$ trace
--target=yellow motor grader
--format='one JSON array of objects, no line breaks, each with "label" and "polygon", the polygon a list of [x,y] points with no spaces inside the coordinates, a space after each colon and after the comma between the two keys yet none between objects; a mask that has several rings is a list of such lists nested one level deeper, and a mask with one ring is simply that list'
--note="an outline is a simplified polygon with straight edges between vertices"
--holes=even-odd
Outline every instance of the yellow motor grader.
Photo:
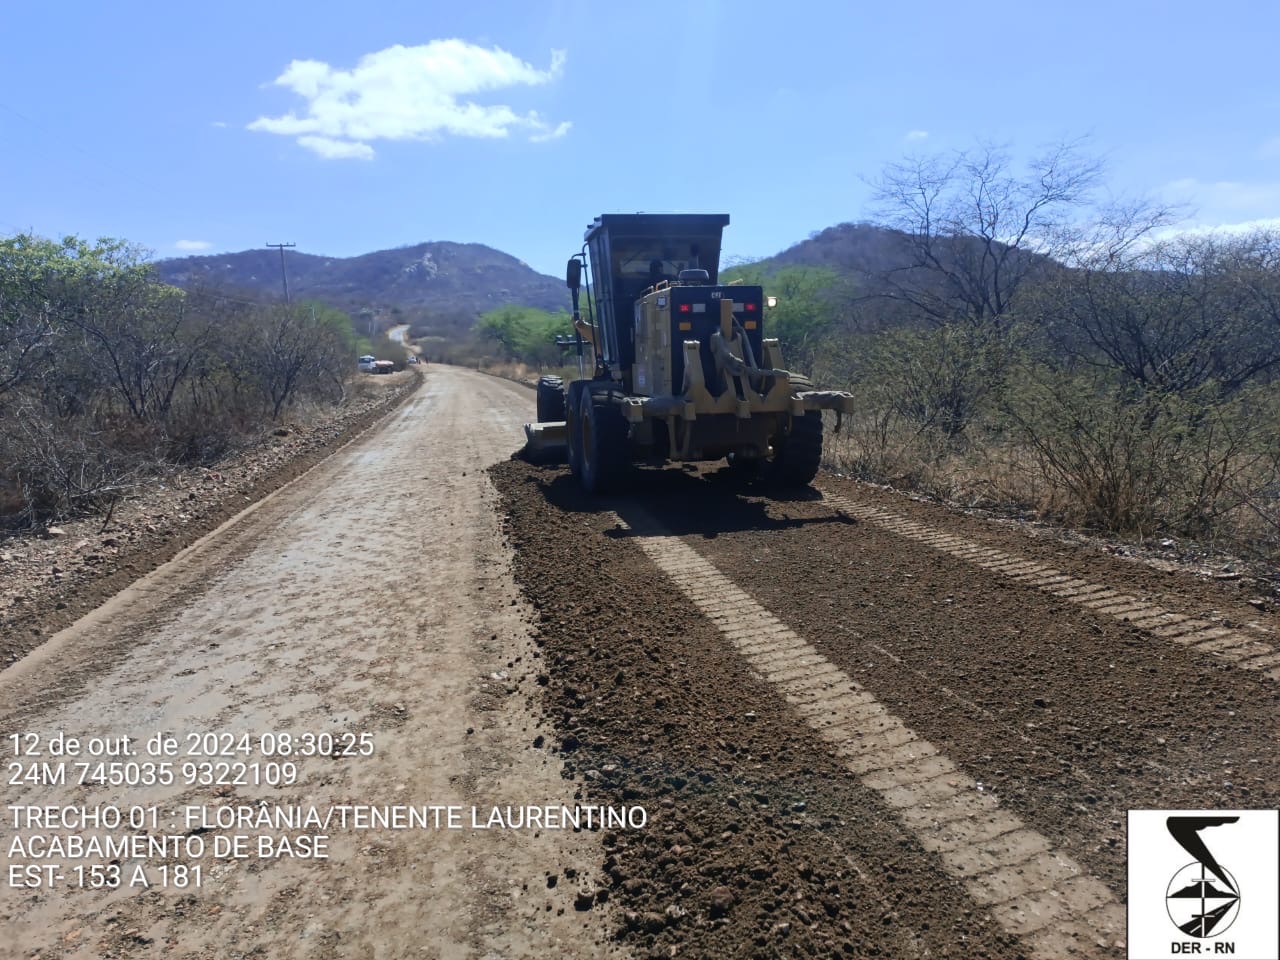
[{"label": "yellow motor grader", "polygon": [[[729,222],[729,215],[606,214],[597,218],[586,231],[583,250],[568,261],[566,280],[572,299],[579,377],[566,386],[557,377],[544,377],[537,386],[537,424],[527,424],[527,457],[544,462],[566,461],[587,493],[605,493],[634,461],[653,463],[728,460],[731,466],[774,486],[804,486],[814,478],[822,456],[823,410],[852,414],[853,396],[844,392],[814,390],[806,377],[785,370],[777,340],[764,337],[765,302],[762,287],[717,282],[722,230]],[[590,267],[585,319],[580,311],[584,263]]]}]

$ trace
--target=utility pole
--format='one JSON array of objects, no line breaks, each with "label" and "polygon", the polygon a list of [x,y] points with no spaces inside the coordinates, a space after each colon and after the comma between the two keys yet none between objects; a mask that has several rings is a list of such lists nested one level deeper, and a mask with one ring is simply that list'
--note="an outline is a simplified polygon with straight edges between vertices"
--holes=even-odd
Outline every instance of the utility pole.
[{"label": "utility pole", "polygon": [[267,243],[266,247],[279,249],[280,254],[282,279],[286,304],[291,303],[288,286],[284,252],[286,248],[292,248],[297,245],[293,243]]}]

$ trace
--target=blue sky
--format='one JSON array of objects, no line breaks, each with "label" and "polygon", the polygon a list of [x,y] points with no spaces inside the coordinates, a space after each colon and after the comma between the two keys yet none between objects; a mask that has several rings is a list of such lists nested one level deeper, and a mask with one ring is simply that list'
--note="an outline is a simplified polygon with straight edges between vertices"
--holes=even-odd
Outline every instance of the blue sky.
[{"label": "blue sky", "polygon": [[557,276],[590,219],[601,212],[729,212],[726,254],[765,257],[831,224],[871,217],[868,178],[908,153],[950,151],[993,140],[1022,157],[1053,140],[1089,136],[1090,150],[1106,159],[1111,191],[1187,204],[1195,225],[1280,219],[1280,82],[1275,67],[1280,5],[1269,3],[951,3],[683,2],[679,3],[473,2],[142,3],[66,0],[58,5],[0,2],[0,233],[124,237],[165,256],[295,242],[301,251],[341,257],[430,239],[484,242]]}]

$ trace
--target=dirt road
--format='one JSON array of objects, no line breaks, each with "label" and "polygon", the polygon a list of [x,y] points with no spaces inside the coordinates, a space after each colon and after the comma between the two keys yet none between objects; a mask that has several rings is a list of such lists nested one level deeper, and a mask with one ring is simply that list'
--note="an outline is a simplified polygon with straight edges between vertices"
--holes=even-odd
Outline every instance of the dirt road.
[{"label": "dirt road", "polygon": [[[600,843],[595,832],[513,827],[514,816],[490,825],[492,808],[573,805],[573,787],[545,748],[529,703],[537,691],[526,609],[517,596],[487,465],[510,454],[533,405],[529,390],[471,372],[436,365],[423,388],[380,427],[167,564],[0,675],[0,730],[5,736],[6,869],[29,864],[58,866],[57,882],[4,886],[0,954],[16,956],[389,957],[606,956],[606,907],[591,899]],[[153,856],[48,856],[51,842],[144,836],[176,838]],[[425,827],[362,825],[360,809],[447,808]],[[52,824],[42,808],[125,810],[121,828],[71,812]],[[244,835],[250,854],[241,858],[215,857],[215,839]],[[304,859],[298,837],[325,835],[326,859]],[[327,812],[331,822],[217,820]],[[53,756],[59,734],[79,740],[79,754]],[[171,735],[177,753],[147,751],[147,739]],[[175,782],[111,785],[110,777],[163,781],[166,765]],[[15,747],[38,743],[39,755],[14,757]],[[91,889],[106,875],[120,881],[116,889]],[[291,857],[277,857],[281,837],[292,840]],[[180,867],[201,867],[200,888]],[[271,839],[270,856],[260,856],[259,835]],[[228,740],[191,739],[201,733],[235,735]],[[109,781],[77,783],[86,772]]]},{"label": "dirt road", "polygon": [[[378,808],[456,806],[466,821],[456,829],[375,829],[356,819],[329,830],[329,860],[173,857],[205,868],[201,888],[5,889],[4,918],[20,956],[496,957],[625,954],[642,957],[1123,957],[1126,932],[1126,812],[1132,809],[1268,809],[1280,804],[1280,617],[1232,583],[1211,582],[1040,539],[828,475],[793,497],[766,496],[713,472],[638,470],[630,487],[606,498],[584,499],[565,470],[505,460],[531,405],[528,391],[458,369],[428,367],[428,386],[384,426],[0,676],[2,730],[108,736],[224,731],[338,735],[323,757],[297,757],[299,782],[283,786],[7,787],[5,804],[156,807],[177,832],[213,843],[232,834],[315,835],[320,829],[192,823],[190,811]],[[643,828],[481,830],[470,818],[497,805],[645,812]],[[153,874],[165,860],[120,860],[125,876],[141,861]]]}]

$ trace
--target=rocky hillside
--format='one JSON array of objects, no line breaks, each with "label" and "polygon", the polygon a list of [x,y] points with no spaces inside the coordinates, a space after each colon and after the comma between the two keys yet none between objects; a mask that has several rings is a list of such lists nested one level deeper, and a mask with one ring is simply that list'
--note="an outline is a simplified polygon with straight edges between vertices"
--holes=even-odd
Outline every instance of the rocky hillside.
[{"label": "rocky hillside", "polygon": [[[569,303],[563,280],[540,274],[520,260],[482,244],[429,242],[345,258],[321,256],[288,250],[285,254],[290,293],[295,299],[316,299],[347,310],[397,310],[406,315],[471,316],[511,303],[549,309],[562,309]],[[158,262],[156,268],[162,280],[184,288],[207,285],[244,291],[270,300],[281,296],[280,256],[276,250],[262,249],[215,255],[169,259]]]},{"label": "rocky hillside", "polygon": [[[873,287],[887,274],[907,270],[919,262],[919,253],[915,248],[911,236],[899,230],[867,222],[850,223],[845,222],[814,233],[808,238],[761,262],[770,270],[791,266],[825,267],[844,277],[857,281],[864,290]],[[945,267],[965,272],[983,255],[979,238],[961,237],[950,241],[940,240],[935,249]],[[1025,266],[1030,264],[1051,265],[1049,259],[1024,249],[1013,253],[1013,259]],[[1006,248],[997,242],[994,249],[998,252]]]}]

